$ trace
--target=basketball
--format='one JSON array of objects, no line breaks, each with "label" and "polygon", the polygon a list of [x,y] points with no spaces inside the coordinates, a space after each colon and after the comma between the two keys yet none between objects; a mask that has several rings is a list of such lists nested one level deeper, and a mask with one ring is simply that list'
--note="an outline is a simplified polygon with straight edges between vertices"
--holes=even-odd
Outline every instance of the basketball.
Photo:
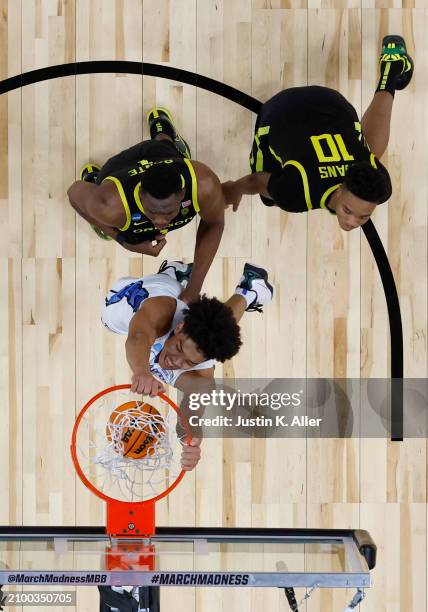
[{"label": "basketball", "polygon": [[106,435],[109,442],[113,442],[114,451],[124,457],[134,459],[141,459],[154,453],[154,447],[159,437],[166,433],[163,419],[158,410],[153,406],[146,403],[140,404],[136,401],[130,401],[116,408],[110,415],[109,420],[106,426]]}]

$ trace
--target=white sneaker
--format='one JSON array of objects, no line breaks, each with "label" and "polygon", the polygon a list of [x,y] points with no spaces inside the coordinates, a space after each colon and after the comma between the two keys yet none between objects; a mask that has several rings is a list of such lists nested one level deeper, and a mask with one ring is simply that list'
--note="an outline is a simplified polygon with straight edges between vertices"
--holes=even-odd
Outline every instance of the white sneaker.
[{"label": "white sneaker", "polygon": [[167,274],[172,278],[176,280],[185,288],[187,287],[190,277],[192,271],[193,263],[186,264],[180,261],[173,261],[169,262],[166,260],[162,262],[162,263],[157,273]]},{"label": "white sneaker", "polygon": [[243,296],[246,300],[248,305],[245,311],[254,311],[263,312],[262,306],[266,305],[272,301],[274,292],[272,285],[268,281],[268,274],[266,270],[249,263],[245,263],[243,274],[235,291],[235,293]]}]

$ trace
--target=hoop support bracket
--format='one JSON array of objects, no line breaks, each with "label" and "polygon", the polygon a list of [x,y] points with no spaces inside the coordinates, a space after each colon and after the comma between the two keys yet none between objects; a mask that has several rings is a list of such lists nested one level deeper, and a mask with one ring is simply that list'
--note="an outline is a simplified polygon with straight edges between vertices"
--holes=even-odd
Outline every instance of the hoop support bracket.
[{"label": "hoop support bracket", "polygon": [[106,530],[108,535],[116,537],[149,536],[155,534],[155,503],[150,500],[142,504],[138,504],[119,501],[107,501],[107,515]]}]

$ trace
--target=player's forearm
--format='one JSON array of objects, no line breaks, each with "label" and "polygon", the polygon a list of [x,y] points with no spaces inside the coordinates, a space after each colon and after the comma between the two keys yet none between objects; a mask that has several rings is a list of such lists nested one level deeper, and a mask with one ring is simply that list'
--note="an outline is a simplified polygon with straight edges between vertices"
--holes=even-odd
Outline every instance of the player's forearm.
[{"label": "player's forearm", "polygon": [[207,223],[201,218],[197,233],[193,267],[187,290],[196,295],[200,293],[203,283],[217,251],[220,243],[224,228],[224,221],[212,224]]},{"label": "player's forearm", "polygon": [[[180,404],[180,417],[177,423],[177,433],[181,439],[185,439],[186,435],[190,433],[192,437],[203,438],[203,429],[197,425],[198,421],[197,419],[202,417],[205,409],[205,404],[197,400],[200,394],[211,394],[216,388],[214,377],[210,378],[203,376],[199,376],[194,372],[181,374],[175,385],[183,394]],[[191,402],[197,402],[197,407]],[[196,418],[189,421],[192,416]]]},{"label": "player's forearm", "polygon": [[270,173],[264,172],[257,172],[245,176],[239,179],[233,183],[233,187],[243,195],[253,195],[260,194],[269,197],[269,194],[267,190],[267,185],[270,177]]},{"label": "player's forearm", "polygon": [[132,372],[137,375],[141,375],[150,374],[150,366],[149,362],[150,356],[150,348],[153,343],[153,339],[149,338],[148,334],[142,333],[138,333],[133,335],[129,335],[126,341],[126,357]]}]

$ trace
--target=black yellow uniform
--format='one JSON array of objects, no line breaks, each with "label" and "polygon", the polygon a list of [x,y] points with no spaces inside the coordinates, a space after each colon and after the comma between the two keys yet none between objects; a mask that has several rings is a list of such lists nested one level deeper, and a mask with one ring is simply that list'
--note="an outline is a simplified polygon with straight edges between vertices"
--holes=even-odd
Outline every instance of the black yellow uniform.
[{"label": "black yellow uniform", "polygon": [[387,174],[386,170],[370,151],[362,133],[357,113],[351,104],[337,91],[325,87],[312,86],[287,89],[274,96],[263,105],[257,119],[250,164],[252,172],[264,171],[272,173],[267,188],[271,198],[260,197],[266,205],[278,204],[283,210],[293,212],[305,212],[311,209],[328,208],[329,197],[342,183],[349,165],[361,161],[369,161],[372,166]]},{"label": "black yellow uniform", "polygon": [[[122,227],[116,228],[120,233],[121,241],[130,244],[138,244],[144,241],[153,240],[157,234],[165,234],[181,227],[191,221],[200,212],[197,195],[197,180],[191,161],[182,157],[173,144],[166,141],[157,141],[151,140],[142,142],[128,149],[109,159],[101,169],[97,178],[97,185],[108,180],[115,184],[126,214],[126,224]],[[145,171],[154,164],[174,164],[181,174],[182,186],[185,190],[185,194],[180,206],[180,211],[165,229],[159,230],[153,224],[144,214],[144,208],[141,201],[141,179]]]}]

